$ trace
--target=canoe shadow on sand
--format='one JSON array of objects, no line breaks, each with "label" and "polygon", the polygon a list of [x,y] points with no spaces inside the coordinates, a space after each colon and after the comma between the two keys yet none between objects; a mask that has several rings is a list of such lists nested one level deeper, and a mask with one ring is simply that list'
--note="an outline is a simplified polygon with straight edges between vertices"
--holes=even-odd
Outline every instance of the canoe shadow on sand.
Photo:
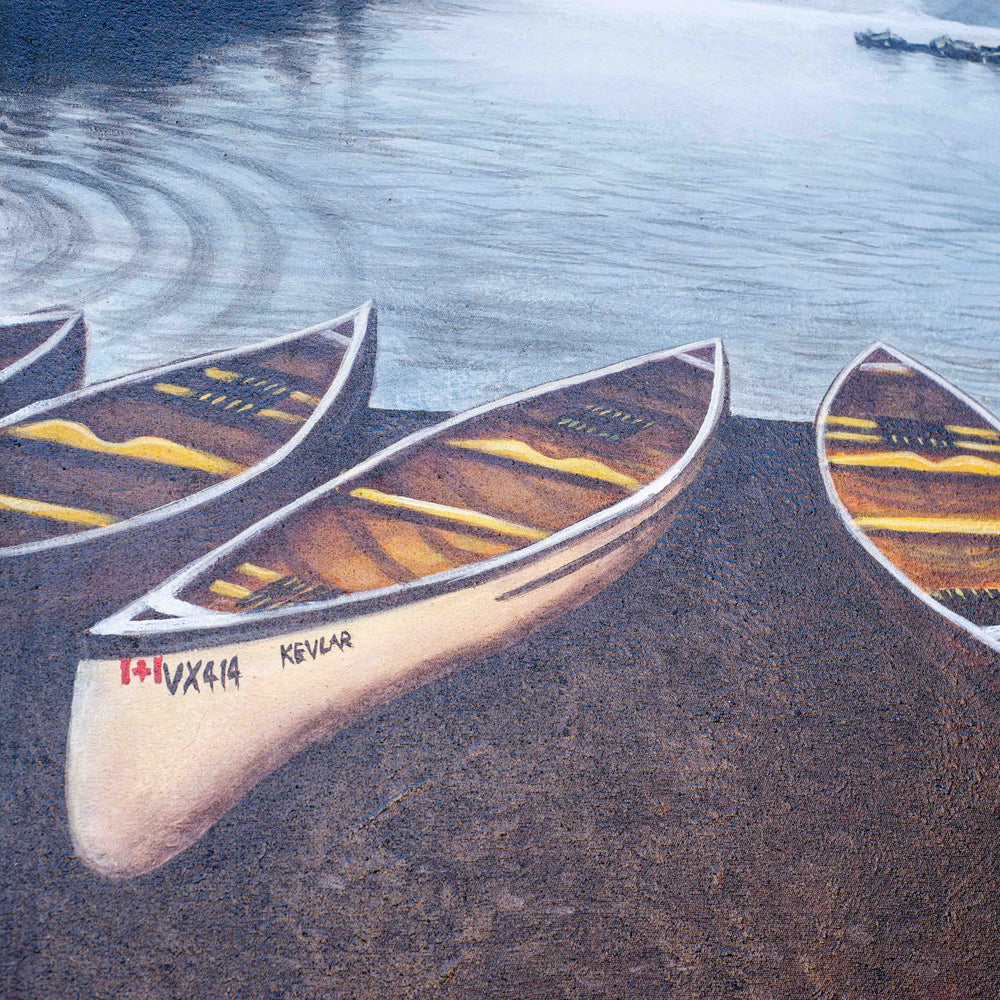
[{"label": "canoe shadow on sand", "polygon": [[[733,417],[678,519],[648,556],[596,598],[510,648],[406,695],[302,753],[254,789],[197,843],[166,866],[131,883],[104,882],[71,856],[63,802],[63,765],[76,653],[69,635],[7,634],[0,743],[5,775],[3,837],[4,992],[131,996],[181,995],[196,981],[203,996],[300,996],[415,994],[447,987],[448,995],[493,996],[520,982],[551,995],[677,990],[686,995],[731,995],[763,981],[777,996],[832,991],[879,996],[969,995],[993,981],[1000,912],[978,887],[996,885],[999,788],[993,708],[964,685],[992,668],[990,657],[857,559],[856,546],[837,524],[816,471],[812,431],[805,425]],[[363,429],[368,452],[432,420],[370,411]]]}]

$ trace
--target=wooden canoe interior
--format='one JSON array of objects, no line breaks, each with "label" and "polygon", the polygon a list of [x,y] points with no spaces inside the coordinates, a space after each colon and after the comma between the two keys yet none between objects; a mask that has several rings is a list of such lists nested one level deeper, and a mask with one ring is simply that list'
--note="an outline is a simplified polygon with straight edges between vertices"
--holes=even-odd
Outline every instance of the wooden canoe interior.
[{"label": "wooden canoe interior", "polygon": [[[252,467],[269,457],[299,430],[331,386],[347,349],[341,341],[321,332],[218,361],[197,360],[184,367],[60,402],[0,432],[0,547],[53,538],[125,520],[200,491]],[[351,320],[336,331],[348,338],[354,332]]]},{"label": "wooden canoe interior", "polygon": [[375,589],[449,571],[524,547],[624,499],[668,470],[682,456],[704,423],[712,395],[715,347],[692,351],[696,363],[677,357],[648,363],[500,407],[435,433],[302,507],[240,547],[177,594],[183,600],[215,611],[251,612]]},{"label": "wooden canoe interior", "polygon": [[0,326],[0,371],[19,361],[56,333],[66,322],[68,317],[64,316],[57,319],[48,319],[15,323]]},{"label": "wooden canoe interior", "polygon": [[829,417],[821,430],[834,487],[851,517],[892,564],[932,597],[969,620],[984,626],[1000,624],[1000,431],[942,385],[882,350],[875,350],[849,374],[831,405]]}]

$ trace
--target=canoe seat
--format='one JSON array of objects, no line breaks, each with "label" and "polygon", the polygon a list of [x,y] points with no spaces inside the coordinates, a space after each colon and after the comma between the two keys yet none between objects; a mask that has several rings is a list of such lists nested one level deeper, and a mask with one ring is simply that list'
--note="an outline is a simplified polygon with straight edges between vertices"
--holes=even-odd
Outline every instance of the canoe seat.
[{"label": "canoe seat", "polygon": [[[239,609],[244,611],[272,609],[298,603],[329,600],[344,594],[343,590],[320,583],[312,582],[293,575],[284,576],[270,571],[264,571],[275,578],[266,581],[263,586],[253,589],[223,580],[216,580],[208,587],[213,593],[234,599]],[[260,578],[261,574],[249,574]],[[245,566],[239,568],[245,572]]]}]

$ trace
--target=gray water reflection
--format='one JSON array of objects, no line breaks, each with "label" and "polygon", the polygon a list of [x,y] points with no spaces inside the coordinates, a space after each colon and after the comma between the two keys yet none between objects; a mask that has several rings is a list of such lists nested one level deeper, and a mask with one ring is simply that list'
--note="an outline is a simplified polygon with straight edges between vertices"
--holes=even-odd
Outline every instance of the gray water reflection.
[{"label": "gray water reflection", "polygon": [[[695,10],[679,0],[485,2],[464,6],[421,3],[310,10],[304,19],[206,51],[179,78],[9,88],[0,98],[0,299],[9,310],[71,300],[85,306],[96,336],[89,374],[93,379],[197,350],[238,343],[315,322],[371,296],[380,305],[380,356],[375,402],[386,406],[456,408],[556,376],[683,341],[722,334],[732,355],[734,409],[764,415],[809,418],[835,371],[864,343],[881,336],[915,352],[1000,410],[996,202],[1000,138],[995,126],[1000,74],[986,67],[859,50],[850,33],[872,19],[848,11],[713,0]],[[948,26],[919,13],[895,12],[892,26],[911,38],[931,37]],[[982,42],[1000,34],[977,28]]]},{"label": "gray water reflection", "polygon": [[128,84],[181,79],[191,74],[192,65],[210,56],[214,47],[266,37],[308,24],[310,14],[321,8],[350,15],[357,0],[132,0],[126,5],[117,0],[89,0],[85,5],[73,0],[43,0],[37,3],[25,3],[20,0],[0,0],[0,79],[8,84],[50,88],[81,81]]}]

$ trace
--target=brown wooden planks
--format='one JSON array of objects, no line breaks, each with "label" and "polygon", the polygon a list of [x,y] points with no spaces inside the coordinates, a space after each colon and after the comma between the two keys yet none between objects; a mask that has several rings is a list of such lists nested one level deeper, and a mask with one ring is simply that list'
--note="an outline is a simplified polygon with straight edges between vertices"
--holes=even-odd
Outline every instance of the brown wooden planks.
[{"label": "brown wooden planks", "polygon": [[[256,592],[269,585],[240,576],[239,567],[247,562],[352,593],[405,583],[515,550],[606,509],[665,472],[684,453],[701,426],[713,389],[712,371],[671,358],[541,395],[484,413],[443,430],[296,512],[283,524],[246,545],[180,594],[185,600],[217,610],[240,611],[253,602],[239,599],[237,586]],[[475,450],[476,442],[509,444],[507,457]],[[545,467],[545,461],[575,463],[576,471]],[[503,529],[504,521],[524,528],[521,537]],[[441,505],[446,513],[437,514],[433,505]]]},{"label": "brown wooden planks", "polygon": [[[333,381],[344,355],[344,347],[319,334],[218,363],[203,362],[68,401],[26,420],[19,426],[38,425],[48,421],[69,421],[114,447],[146,438],[160,439],[221,459],[224,471],[211,473],[130,455],[113,454],[54,441],[30,440],[17,436],[17,427],[0,436],[0,493],[37,501],[93,509],[122,520],[181,499],[267,459],[300,429]],[[71,528],[51,518],[18,513],[0,519],[0,545],[12,545],[64,535]]]}]

